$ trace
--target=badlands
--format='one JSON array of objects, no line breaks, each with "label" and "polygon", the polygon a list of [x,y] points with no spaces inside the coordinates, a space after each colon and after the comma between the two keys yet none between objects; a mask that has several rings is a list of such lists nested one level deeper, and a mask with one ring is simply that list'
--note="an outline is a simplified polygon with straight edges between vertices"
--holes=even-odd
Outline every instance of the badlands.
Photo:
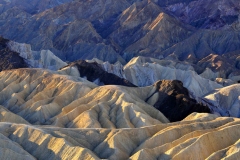
[{"label": "badlands", "polygon": [[[19,43],[1,38],[1,56],[8,62],[1,64],[0,81],[0,135],[1,139],[0,150],[0,159],[70,159],[186,159],[237,159],[239,155],[239,138],[240,112],[239,85],[235,79],[228,79],[216,78],[210,68],[203,73],[198,75],[193,65],[183,62],[164,59],[158,59],[143,57],[135,57],[124,66],[119,62],[113,64],[96,59],[88,60],[79,60],[68,64],[57,57],[50,51],[32,51],[31,45]],[[23,63],[15,59],[20,59]]]},{"label": "badlands", "polygon": [[[156,89],[164,90],[164,85],[159,88],[159,85],[171,83],[171,81],[163,81],[157,84],[146,87],[130,87],[115,85],[98,86],[90,82],[83,78],[72,76],[62,75],[54,71],[39,69],[18,69],[9,71],[2,71],[0,74],[0,86],[1,90],[0,95],[0,133],[1,141],[0,145],[1,159],[115,159],[200,159],[236,159],[239,157],[240,119],[229,117],[221,117],[217,115],[206,113],[193,113],[180,121],[169,123],[169,120],[159,111],[151,105],[159,97],[152,95],[151,100],[145,101],[149,96],[155,93]],[[225,92],[220,90],[218,94]],[[174,114],[181,114],[180,111]]]},{"label": "badlands", "polygon": [[216,160],[220,159],[237,160],[240,156],[240,5],[239,0],[0,0],[0,160],[30,160],[34,159],[45,160],[93,160],[98,159],[123,160],[127,159],[154,160],[188,160]]}]

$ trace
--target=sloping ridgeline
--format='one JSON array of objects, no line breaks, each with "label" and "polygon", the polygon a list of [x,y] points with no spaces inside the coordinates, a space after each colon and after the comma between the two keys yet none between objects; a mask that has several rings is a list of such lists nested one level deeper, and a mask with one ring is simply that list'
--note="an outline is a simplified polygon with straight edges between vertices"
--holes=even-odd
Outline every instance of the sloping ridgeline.
[{"label": "sloping ridgeline", "polygon": [[23,68],[27,68],[28,66],[24,59],[19,55],[19,53],[12,51],[9,49],[7,43],[8,45],[9,40],[5,39],[2,37],[0,37],[0,60],[1,58],[0,65],[0,71],[12,69]]}]

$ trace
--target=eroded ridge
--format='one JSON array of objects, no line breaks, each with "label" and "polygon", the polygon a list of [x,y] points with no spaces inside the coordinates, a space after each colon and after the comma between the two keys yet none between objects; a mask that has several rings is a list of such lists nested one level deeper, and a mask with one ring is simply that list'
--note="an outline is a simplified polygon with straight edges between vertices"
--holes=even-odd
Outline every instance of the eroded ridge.
[{"label": "eroded ridge", "polygon": [[153,107],[144,101],[144,97],[146,97],[151,88],[147,87],[143,89],[111,85],[100,87],[84,79],[77,77],[64,76],[46,70],[36,69],[20,69],[18,70],[2,72],[0,74],[1,89],[0,96],[0,104],[18,117],[21,117],[31,124],[36,125],[52,125],[60,127],[75,128],[133,128],[146,126],[156,124],[163,122],[168,122],[167,118]]},{"label": "eroded ridge", "polygon": [[[27,157],[30,159],[38,158],[39,159],[150,159],[194,159],[198,160],[205,159],[218,159],[223,158],[236,159],[239,155],[240,122],[239,119],[218,117],[210,114],[201,114],[193,113],[181,122],[154,125],[135,129],[128,129],[124,128],[120,129],[104,129],[90,128],[86,129],[80,128],[76,129],[68,128],[62,128],[51,126],[36,126],[20,124],[5,123],[1,122],[0,125],[0,133],[9,145],[16,146],[15,148],[11,147],[14,152],[18,153],[21,160]],[[9,157],[13,157],[14,155],[6,153]]]}]

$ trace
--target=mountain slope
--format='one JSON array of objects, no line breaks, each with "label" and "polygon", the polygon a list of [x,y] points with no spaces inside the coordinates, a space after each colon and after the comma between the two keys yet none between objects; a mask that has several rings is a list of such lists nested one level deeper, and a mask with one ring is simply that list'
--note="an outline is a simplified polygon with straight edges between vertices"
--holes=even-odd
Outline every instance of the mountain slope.
[{"label": "mountain slope", "polygon": [[[217,78],[213,81],[209,80],[211,76],[215,76],[215,73],[210,70],[206,71],[203,76],[203,74],[198,75],[190,64],[168,60],[160,60],[152,58],[141,57],[137,57],[132,59],[129,63],[124,66],[117,64],[111,64],[106,62],[102,62],[97,60],[91,60],[99,63],[107,72],[123,77],[128,80],[134,84],[142,86],[150,85],[154,83],[159,80],[180,80],[181,82],[176,83],[175,87],[171,88],[172,84],[166,85],[166,87],[170,89],[165,94],[157,93],[156,96],[162,97],[159,103],[162,104],[167,103],[165,104],[166,112],[160,109],[159,110],[165,114],[169,118],[167,115],[175,107],[168,107],[172,105],[178,107],[177,103],[173,99],[181,99],[181,93],[185,90],[184,86],[188,89],[189,93],[183,94],[191,97],[195,99],[199,102],[203,102],[205,104],[210,108],[211,112],[223,116],[240,117],[239,110],[240,103],[239,98],[239,86],[237,81],[239,78],[239,76],[235,76],[231,77],[234,81],[230,79],[225,79]],[[184,106],[186,103],[189,106],[196,105],[192,108],[197,109],[199,104],[197,104],[193,101],[189,99],[189,104],[187,101],[188,98],[185,97],[185,102],[178,106]],[[179,93],[179,96],[177,96],[171,100],[164,102],[163,97],[167,94],[171,96],[167,98],[169,98],[176,93]],[[205,110],[205,112],[210,112],[204,109],[206,107],[199,105],[201,106],[198,111]],[[172,112],[175,113],[179,113],[182,109]],[[182,86],[180,90],[182,92],[178,92],[179,86]],[[217,58],[217,63],[221,63],[221,61]],[[184,110],[188,110],[188,107],[184,107]],[[154,107],[155,101],[151,103]],[[183,113],[177,116],[185,115],[183,111]],[[198,63],[204,63],[202,60]],[[174,118],[173,114],[170,115]],[[222,86],[226,85],[226,87]],[[190,102],[194,102],[193,104]],[[157,108],[159,106],[155,106]]]},{"label": "mountain slope", "polygon": [[20,56],[19,53],[13,51],[8,47],[8,43],[10,41],[1,37],[0,38],[0,56],[1,60],[0,65],[0,71],[5,70],[20,68],[24,68],[28,67],[28,66],[23,57]]},{"label": "mountain slope", "polygon": [[132,128],[150,125],[168,121],[163,114],[158,111],[153,107],[142,100],[150,91],[152,87],[142,88],[144,89],[138,88],[115,86],[105,86],[99,87],[92,83],[79,77],[62,76],[50,71],[38,69],[24,69],[20,70],[16,70],[0,73],[1,88],[0,97],[0,104],[12,112],[22,117],[31,124],[53,125],[61,127],[80,128],[78,127],[89,128],[98,128],[102,126],[104,128]]},{"label": "mountain slope", "polygon": [[27,44],[23,44],[12,41],[9,41],[8,44],[7,44],[10,49],[11,50],[17,52],[25,61],[28,65],[28,67],[35,68],[42,68],[54,70],[57,70],[67,65],[67,63],[62,61],[61,59],[56,56],[50,51],[48,50],[34,51],[31,49],[31,45]]},{"label": "mountain slope", "polygon": [[[173,99],[168,97],[177,97],[174,101],[178,104],[180,108],[171,108],[175,111],[171,118],[177,118],[176,112],[183,116],[190,105],[196,102],[189,97],[186,89],[180,81],[159,81],[154,85],[146,87],[129,87],[113,85],[99,86],[79,77],[73,76],[60,75],[56,72],[39,69],[18,69],[16,70],[4,71],[0,72],[0,105],[0,141],[2,142],[0,148],[1,158],[18,159],[135,159],[157,158],[178,159],[190,158],[197,159],[235,158],[239,156],[238,148],[239,144],[239,126],[240,120],[236,118],[219,117],[215,115],[204,113],[193,113],[181,121],[173,123],[167,123],[169,122],[163,114],[154,108],[152,104],[157,108],[166,107],[166,102],[162,107],[160,101],[173,103]],[[191,108],[201,107],[196,104]]]},{"label": "mountain slope", "polygon": [[164,57],[168,56],[172,54],[181,60],[188,60],[196,63],[199,60],[207,56],[212,53],[219,55],[220,55],[239,50],[240,46],[239,45],[240,38],[238,34],[238,32],[232,31],[220,31],[204,30],[200,30],[193,35],[187,39],[166,50],[163,52],[164,56]]},{"label": "mountain slope", "polygon": [[[84,77],[88,80],[97,84],[98,85],[120,85],[132,87],[137,87],[125,79],[119,77],[111,73],[106,72],[99,64],[95,62],[91,63],[87,62],[83,60],[78,60],[78,61],[70,63],[70,64],[60,69],[60,72],[70,75]],[[71,72],[72,67],[73,68],[77,68],[78,71]]]},{"label": "mountain slope", "polygon": [[[9,137],[9,142],[14,141],[16,145],[20,146],[31,155],[39,159],[95,159],[144,159],[148,158],[173,159],[179,159],[192,158],[197,160],[209,158],[209,159],[230,158],[234,159],[239,156],[238,148],[239,144],[239,119],[227,118],[219,118],[213,115],[201,114],[192,114],[185,120],[180,122],[168,124],[163,124],[135,129],[122,129],[118,130],[104,129],[82,129],[58,128],[47,126],[37,126],[25,125],[0,123],[0,131],[4,137],[4,138]],[[6,152],[4,153],[10,158],[14,159],[14,155]],[[18,158],[24,158],[20,154]],[[17,153],[21,153],[20,151],[16,151]]]},{"label": "mountain slope", "polygon": [[240,6],[238,0],[211,0],[207,1],[201,0],[192,0],[184,1],[186,0],[182,0],[178,1],[175,1],[175,3],[169,3],[165,6],[167,10],[171,12],[176,16],[186,23],[190,24],[198,28],[204,28],[215,29],[224,28],[228,28],[230,27],[228,26],[239,20],[238,19]]},{"label": "mountain slope", "polygon": [[[141,88],[142,90],[135,88],[131,88],[131,92],[129,89],[126,93],[131,93],[136,90],[141,93],[142,92],[146,92],[145,96],[140,98],[160,111],[171,121],[179,121],[183,119],[190,114],[194,112],[205,113],[210,113],[210,109],[206,106],[197,103],[197,101],[189,97],[189,91],[184,87],[182,82],[174,80],[174,81],[167,80],[163,80],[155,83],[154,84],[151,91],[145,88],[150,88],[146,87]],[[119,77],[111,73],[104,71],[101,65],[95,62],[86,62],[82,60],[70,64],[70,65],[65,67],[58,71],[59,73],[74,76],[86,77],[86,79],[99,85],[108,85],[110,84],[127,86],[132,87],[137,87],[125,79]],[[133,93],[134,96],[139,94]]]},{"label": "mountain slope", "polygon": [[[164,58],[190,62],[198,68],[196,70],[199,74],[204,72],[204,67],[197,62],[203,60],[211,54],[215,54],[221,56],[224,54],[229,54],[240,50],[239,43],[239,30],[237,29],[240,24],[236,17],[239,13],[239,4],[234,0],[229,1],[223,0],[212,1],[194,0],[185,1],[181,0],[175,1],[149,1],[145,0],[141,1],[128,1],[124,0],[118,1],[109,0],[93,1],[79,0],[81,1],[65,1],[60,2],[50,1],[49,8],[47,4],[41,5],[43,9],[36,13],[31,13],[17,4],[13,7],[8,7],[11,3],[1,5],[5,8],[0,15],[0,34],[10,39],[18,42],[31,44],[34,50],[50,50],[63,60],[74,61],[80,59],[91,59],[95,58],[112,63],[119,61],[123,64],[135,56],[146,56],[158,58]],[[226,73],[220,67],[217,71],[221,78],[228,78],[232,71],[234,76],[238,74],[239,70],[236,66],[238,62],[235,60]],[[232,60],[228,60],[224,62],[223,66],[230,65]],[[37,3],[35,7],[39,8]]]},{"label": "mountain slope", "polygon": [[20,0],[22,1],[14,0],[0,0],[0,9],[1,13],[11,8],[18,8],[25,11],[26,12],[30,14],[33,14],[41,12],[47,10],[47,9],[55,7],[64,3],[70,2],[75,0],[40,0],[42,1],[36,0]]},{"label": "mountain slope", "polygon": [[[191,66],[187,65],[187,64],[168,61],[162,61],[155,59],[151,58],[139,57],[135,57],[124,66],[112,65],[108,65],[108,67],[105,67],[107,71],[114,74],[126,79],[132,83],[138,86],[146,86],[151,85],[160,80],[179,80],[184,84],[182,85],[188,89],[191,96],[197,99],[202,96],[213,90],[218,88],[222,88],[222,85],[219,84],[208,79],[206,79],[197,74]],[[115,67],[118,67],[114,69],[107,69]],[[107,65],[106,63],[101,66]]]},{"label": "mountain slope", "polygon": [[[97,26],[94,21],[98,20],[102,22],[111,21],[112,15],[119,14],[130,5],[124,0],[120,1],[104,0],[102,1],[75,1],[63,4],[58,6],[33,15],[33,16],[18,8],[10,9],[0,15],[1,23],[1,29],[6,32],[0,32],[5,37],[18,42],[31,44],[34,50],[43,50],[49,49],[62,59],[71,61],[82,58],[87,59],[91,59],[95,57],[112,62],[120,61],[124,64],[124,60],[114,51],[112,47],[106,44],[101,36],[97,32],[93,25]],[[11,12],[17,10],[17,14],[10,14]],[[18,16],[22,14],[25,16]]]},{"label": "mountain slope", "polygon": [[236,0],[83,0],[0,0],[0,143],[0,159],[23,160],[31,160],[62,159],[67,160],[84,159],[171,159],[175,160],[190,159],[198,160],[207,159],[211,160],[222,159],[240,159],[240,119],[235,117],[240,117],[240,79],[240,3]]},{"label": "mountain slope", "polygon": [[203,102],[209,105],[210,106],[214,106],[212,107],[214,111],[214,112],[218,113],[222,116],[226,116],[239,117],[240,115],[240,96],[239,98],[240,92],[240,85],[238,84],[234,84],[236,85],[233,85],[216,90],[209,94],[204,97]]},{"label": "mountain slope", "polygon": [[154,85],[156,89],[152,94],[150,97],[148,97],[146,101],[151,104],[157,109],[160,111],[172,122],[183,120],[185,118],[190,114],[194,112],[203,113],[210,113],[210,108],[207,106],[197,103],[197,101],[189,97],[189,93],[187,89],[183,87],[183,83],[181,81],[173,80],[175,81],[161,80],[163,81],[156,82]]},{"label": "mountain slope", "polygon": [[68,65],[67,64],[54,55],[51,51],[47,50],[37,51],[32,51],[31,46],[28,44],[23,44],[8,40],[1,37],[0,38],[0,48],[1,64],[0,71],[5,70],[21,68],[42,68],[54,70],[57,70],[64,66]]}]

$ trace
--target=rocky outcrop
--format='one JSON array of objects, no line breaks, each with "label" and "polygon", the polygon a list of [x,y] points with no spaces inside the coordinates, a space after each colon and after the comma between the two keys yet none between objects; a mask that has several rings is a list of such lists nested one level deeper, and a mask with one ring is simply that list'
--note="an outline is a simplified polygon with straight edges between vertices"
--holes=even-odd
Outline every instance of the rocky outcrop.
[{"label": "rocky outcrop", "polygon": [[155,108],[162,112],[171,122],[179,121],[182,120],[192,113],[194,112],[203,113],[210,113],[210,109],[205,105],[197,103],[197,101],[189,97],[189,93],[187,89],[183,87],[183,83],[180,81],[175,80],[171,81],[166,80],[162,80],[155,83],[154,85],[156,89],[150,97],[148,97],[147,102],[152,104]]},{"label": "rocky outcrop", "polygon": [[[180,122],[170,123],[167,118],[151,104],[161,108],[165,111],[166,105],[170,104],[174,113],[165,113],[172,118],[180,118],[181,114],[188,112],[199,106],[188,95],[187,90],[180,81],[159,81],[154,85],[146,87],[131,87],[111,85],[102,86],[98,86],[82,78],[74,76],[59,75],[58,72],[39,69],[16,69],[18,70],[4,71],[0,72],[0,159],[100,159],[186,159],[208,159],[231,158],[235,159],[240,156],[238,150],[240,134],[240,120],[236,118],[219,117],[216,115],[204,113],[192,113]],[[235,92],[228,95],[234,98]],[[172,103],[179,105],[178,107],[172,105]]]},{"label": "rocky outcrop", "polygon": [[38,51],[34,51],[31,49],[31,45],[22,43],[19,43],[0,37],[0,54],[1,58],[0,71],[4,70],[22,68],[43,68],[53,70],[57,70],[67,65],[67,63],[62,61],[61,59],[54,55],[51,51],[47,50]]},{"label": "rocky outcrop", "polygon": [[[149,104],[154,105],[158,96],[162,97],[160,105],[164,106],[163,103],[166,103],[162,101],[164,95],[167,96],[166,104],[170,106],[174,106],[166,109],[165,114],[163,110],[159,110],[164,113],[169,119],[172,119],[168,117],[167,114],[170,114],[172,117],[178,117],[179,119],[185,118],[180,116],[184,115],[185,112],[187,115],[188,111],[191,112],[192,108],[194,111],[201,112],[211,112],[222,116],[233,116],[233,117],[240,117],[239,112],[239,108],[240,104],[238,96],[239,95],[238,90],[240,87],[235,83],[239,83],[238,80],[240,76],[229,76],[232,79],[215,78],[215,82],[208,80],[215,76],[218,77],[218,75],[208,68],[205,72],[199,75],[195,72],[193,67],[187,63],[172,61],[171,60],[158,60],[158,59],[140,57],[134,58],[128,64],[124,66],[120,66],[116,64],[110,64],[105,62],[104,63],[95,59],[94,61],[100,64],[107,71],[125,78],[134,84],[141,86],[151,85],[152,84],[159,80],[176,80],[176,79],[182,82],[175,81],[178,82],[179,85],[176,85],[176,87],[170,87],[172,84],[168,82],[169,85],[166,85],[170,91],[167,91],[161,94],[157,92],[158,89],[155,89],[156,92],[155,96],[152,95],[154,100],[154,103],[152,102]],[[183,96],[176,96],[177,94],[170,92],[177,89],[176,93],[183,94],[183,95],[188,95],[196,100],[191,99]],[[177,109],[179,112],[182,111],[183,114],[174,115],[174,113],[178,113],[178,112],[168,112],[170,109]],[[220,64],[220,68],[224,68],[221,66],[221,61],[216,61],[216,64]],[[205,104],[196,104],[196,102],[194,101],[197,100],[198,102]],[[182,108],[177,106],[188,106],[186,108]],[[177,102],[176,99],[180,99],[180,101]],[[184,85],[180,87],[182,83]],[[179,105],[173,105],[178,103]],[[230,60],[231,56],[228,57]],[[179,90],[177,88],[182,88]],[[234,57],[234,53],[232,57]],[[188,91],[186,90],[187,87]],[[206,104],[208,107],[205,106]]]},{"label": "rocky outcrop", "polygon": [[227,53],[239,50],[240,46],[238,45],[240,41],[240,39],[238,35],[238,32],[232,31],[224,31],[216,30],[218,31],[208,30],[199,30],[194,34],[190,37],[179,43],[169,48],[162,53],[166,57],[172,54],[173,55],[177,58],[183,61],[183,60],[187,60],[191,62],[195,63],[209,55],[213,53],[218,55],[227,54]]},{"label": "rocky outcrop", "polygon": [[[80,74],[74,75],[76,76],[85,77],[86,79],[99,85],[120,85],[132,87],[136,87],[136,86],[127,80],[123,78],[121,78],[114,74],[106,72],[98,63],[94,62],[90,63],[83,60],[78,60],[78,61],[70,63],[70,64],[62,68],[60,71],[60,73],[62,69],[63,71],[67,69],[68,68],[72,68],[74,67],[78,69],[79,73]],[[70,73],[64,72],[67,74],[69,74]]]},{"label": "rocky outcrop", "polygon": [[[201,97],[206,94],[213,90],[218,88],[222,88],[223,86],[215,82],[208,79],[204,78],[196,73],[191,65],[189,65],[186,63],[181,63],[150,58],[140,57],[135,57],[129,62],[121,69],[116,66],[112,65],[111,67],[117,67],[117,69],[107,70],[117,75],[121,75],[129,81],[135,85],[140,86],[148,86],[153,84],[157,81],[162,80],[178,80],[182,82],[184,87],[186,87],[189,91],[190,96],[196,98]],[[104,66],[104,64],[100,62],[101,65]]]},{"label": "rocky outcrop", "polygon": [[222,116],[240,117],[240,96],[239,98],[240,92],[240,86],[239,84],[235,84],[233,85],[219,89],[205,96],[202,101],[206,104],[209,105],[214,113],[218,114]]},{"label": "rocky outcrop", "polygon": [[[208,56],[211,54],[218,56],[229,55],[240,50],[239,44],[238,27],[239,20],[235,20],[238,13],[239,4],[234,0],[230,2],[225,0],[209,1],[206,3],[202,0],[193,0],[185,1],[181,0],[173,1],[144,0],[140,1],[136,0],[127,0],[115,1],[111,0],[91,1],[73,1],[69,0],[59,1],[51,0],[49,3],[24,0],[23,4],[13,1],[10,2],[2,1],[2,9],[0,13],[0,34],[12,40],[23,43],[31,44],[33,50],[49,50],[65,61],[75,61],[79,59],[91,59],[95,58],[112,63],[119,62],[124,64],[135,56],[144,56],[177,61],[184,61],[191,64],[199,75],[205,71],[204,66],[209,66],[212,71],[219,76],[210,78],[230,78],[229,75],[234,76],[239,74],[238,60],[228,59],[221,61],[223,67],[212,67]],[[206,63],[197,64],[200,61],[206,61]],[[33,5],[22,5],[28,2]],[[30,10],[38,10],[35,14]],[[212,28],[207,30],[204,28]]]},{"label": "rocky outcrop", "polygon": [[[187,25],[183,25],[180,21],[166,13],[159,7],[155,3],[151,2],[138,9],[133,8],[129,8],[130,11],[126,10],[128,12],[123,13],[122,17],[125,17],[125,19],[120,19],[122,26],[117,30],[110,35],[110,38],[117,39],[115,42],[122,41],[128,44],[124,46],[122,53],[123,57],[128,61],[132,58],[136,56],[148,56],[157,58],[161,57],[161,52],[172,46],[177,43],[182,41],[190,36],[194,33],[194,29]],[[130,15],[126,15],[129,11]],[[131,33],[127,35],[128,31]]]},{"label": "rocky outcrop", "polygon": [[0,38],[0,60],[1,58],[0,67],[0,71],[5,70],[20,68],[27,68],[28,66],[23,57],[20,56],[19,53],[13,51],[8,47],[8,43],[10,41],[1,37]]},{"label": "rocky outcrop", "polygon": [[[203,68],[207,68],[211,69],[214,73],[218,73],[217,77],[215,78],[219,78],[219,77],[227,79],[227,78],[231,78],[229,76],[230,74],[234,75],[238,75],[240,74],[240,70],[238,69],[236,65],[237,65],[237,54],[236,56],[232,55],[232,57],[230,54],[226,54],[222,56],[214,54],[210,54],[210,55],[204,58],[197,63],[197,65]],[[235,59],[233,58],[234,56],[235,58]]]},{"label": "rocky outcrop", "polygon": [[2,72],[0,74],[0,105],[1,105],[18,116],[22,117],[29,123],[33,125],[52,125],[57,127],[78,128],[132,128],[168,122],[167,118],[160,112],[143,100],[151,89],[151,87],[141,89],[141,88],[117,86],[113,85],[99,87],[96,85],[82,78],[63,75],[60,75],[55,72],[41,69],[20,69],[22,70],[17,70]]},{"label": "rocky outcrop", "polygon": [[91,63],[95,62],[99,64],[97,65],[100,65],[106,72],[115,74],[116,75],[119,77],[121,77],[125,79],[126,79],[125,74],[124,76],[123,65],[119,62],[114,63],[116,64],[112,64],[107,61],[108,62],[104,62],[98,59],[95,58],[91,60],[86,60],[86,61]]},{"label": "rocky outcrop", "polygon": [[[106,28],[110,22],[115,17],[128,7],[129,3],[124,0],[121,1],[105,0],[103,1],[74,1],[66,3],[33,15],[27,13],[19,8],[11,8],[0,15],[1,23],[0,21],[1,30],[4,30],[1,34],[8,38],[17,42],[31,44],[33,50],[50,50],[62,59],[65,60],[74,61],[78,59],[91,59],[96,57],[105,61],[113,62],[120,61],[125,64],[125,62],[113,48],[105,42],[105,40],[98,34],[97,30],[102,27]],[[22,26],[17,28],[13,26]],[[15,12],[17,14],[10,14]],[[18,16],[23,15],[25,16]]]},{"label": "rocky outcrop", "polygon": [[[198,160],[207,159],[238,159],[240,155],[239,149],[240,143],[240,119],[232,117],[240,117],[240,85],[235,83],[240,82],[239,33],[240,29],[239,8],[239,0],[76,0],[0,0],[0,34],[17,42],[0,38],[0,159],[16,159],[21,160],[44,159],[171,159],[175,160],[190,159]],[[59,71],[53,71],[41,69],[13,69],[23,67],[39,67]],[[68,65],[61,60],[75,61]],[[138,55],[148,56],[147,58],[141,57],[131,58]],[[76,59],[94,59],[86,61]],[[211,112],[212,114],[195,112]]]},{"label": "rocky outcrop", "polygon": [[11,41],[9,41],[7,45],[11,50],[16,52],[19,53],[20,56],[25,59],[25,61],[28,65],[29,67],[36,68],[41,68],[53,70],[57,70],[67,65],[67,63],[62,61],[61,59],[54,55],[51,51],[47,50],[37,51],[32,51],[31,46],[32,45],[27,44],[23,44]]}]

